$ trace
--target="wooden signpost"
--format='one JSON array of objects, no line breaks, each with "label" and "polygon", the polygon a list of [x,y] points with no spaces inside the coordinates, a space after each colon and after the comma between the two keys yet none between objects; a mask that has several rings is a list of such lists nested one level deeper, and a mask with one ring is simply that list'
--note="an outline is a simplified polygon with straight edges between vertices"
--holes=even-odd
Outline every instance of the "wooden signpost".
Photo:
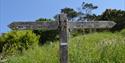
[{"label": "wooden signpost", "polygon": [[70,25],[69,24],[70,28],[91,28],[92,30],[92,28],[96,29],[101,28],[112,28],[116,23],[112,21],[90,21],[86,22],[82,21],[80,22],[74,21],[76,22],[70,22],[69,21]]},{"label": "wooden signpost", "polygon": [[60,56],[60,63],[68,63],[68,31],[69,33],[68,29],[71,28],[111,28],[117,23],[115,23],[111,21],[94,21],[82,22],[84,21],[79,22],[77,21],[73,22],[69,22],[67,18],[66,14],[63,14],[63,13],[59,15],[59,19],[58,21],[48,22],[14,22],[9,25],[9,26],[11,29],[22,30],[28,30],[26,29],[37,30],[43,28],[48,30],[52,30],[59,29],[60,33],[60,54],[59,52]]},{"label": "wooden signpost", "polygon": [[57,29],[59,27],[57,26],[58,22],[56,21],[54,22],[14,22],[9,25],[9,26],[11,29],[22,30],[28,30],[26,29],[37,30],[43,28],[48,29],[46,30],[50,30]]}]

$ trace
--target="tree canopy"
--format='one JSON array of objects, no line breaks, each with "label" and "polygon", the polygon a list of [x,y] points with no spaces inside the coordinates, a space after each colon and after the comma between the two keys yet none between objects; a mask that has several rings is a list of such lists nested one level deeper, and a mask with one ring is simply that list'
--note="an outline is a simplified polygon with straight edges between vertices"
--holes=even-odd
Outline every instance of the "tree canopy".
[{"label": "tree canopy", "polygon": [[107,20],[116,21],[114,22],[119,23],[125,21],[125,11],[121,10],[111,9],[106,9],[102,14],[102,16],[101,14],[99,20]]},{"label": "tree canopy", "polygon": [[63,13],[67,14],[68,19],[70,20],[78,15],[77,11],[73,10],[75,9],[69,8],[65,7],[67,8],[61,9],[61,13]]}]

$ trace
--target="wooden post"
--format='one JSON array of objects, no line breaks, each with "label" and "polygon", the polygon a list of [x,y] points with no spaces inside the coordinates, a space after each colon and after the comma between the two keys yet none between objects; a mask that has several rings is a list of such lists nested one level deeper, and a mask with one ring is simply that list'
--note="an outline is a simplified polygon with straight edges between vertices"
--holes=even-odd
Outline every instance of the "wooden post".
[{"label": "wooden post", "polygon": [[59,22],[60,36],[60,63],[68,63],[68,43],[67,45],[68,39],[68,22],[66,21],[68,21],[66,16],[67,15],[63,13],[59,15]]}]

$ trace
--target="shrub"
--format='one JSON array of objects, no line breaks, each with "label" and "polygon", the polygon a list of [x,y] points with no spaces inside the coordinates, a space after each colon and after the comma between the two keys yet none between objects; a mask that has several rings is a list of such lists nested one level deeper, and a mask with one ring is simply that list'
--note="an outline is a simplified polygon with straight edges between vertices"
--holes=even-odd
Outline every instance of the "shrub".
[{"label": "shrub", "polygon": [[34,46],[38,43],[38,38],[33,32],[28,30],[23,30],[25,31],[15,31],[9,32],[1,36],[0,37],[0,52],[4,52],[8,54],[10,53],[14,53],[18,51],[23,52],[21,51],[29,48],[32,48]]},{"label": "shrub", "polygon": [[57,30],[36,30],[32,31],[37,35],[40,36],[40,40],[39,38],[40,44],[44,44],[48,41],[52,41],[52,42],[58,39],[57,35],[58,36],[59,35],[59,31]]}]

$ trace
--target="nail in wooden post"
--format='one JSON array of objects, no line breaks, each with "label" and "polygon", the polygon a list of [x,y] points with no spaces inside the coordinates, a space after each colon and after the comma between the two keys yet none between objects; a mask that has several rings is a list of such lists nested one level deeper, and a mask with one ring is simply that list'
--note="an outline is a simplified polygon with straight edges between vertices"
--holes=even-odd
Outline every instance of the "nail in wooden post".
[{"label": "nail in wooden post", "polygon": [[67,45],[68,39],[68,22],[66,21],[68,21],[66,16],[67,15],[63,13],[59,15],[59,21],[60,35],[60,63],[68,63],[68,43]]}]

